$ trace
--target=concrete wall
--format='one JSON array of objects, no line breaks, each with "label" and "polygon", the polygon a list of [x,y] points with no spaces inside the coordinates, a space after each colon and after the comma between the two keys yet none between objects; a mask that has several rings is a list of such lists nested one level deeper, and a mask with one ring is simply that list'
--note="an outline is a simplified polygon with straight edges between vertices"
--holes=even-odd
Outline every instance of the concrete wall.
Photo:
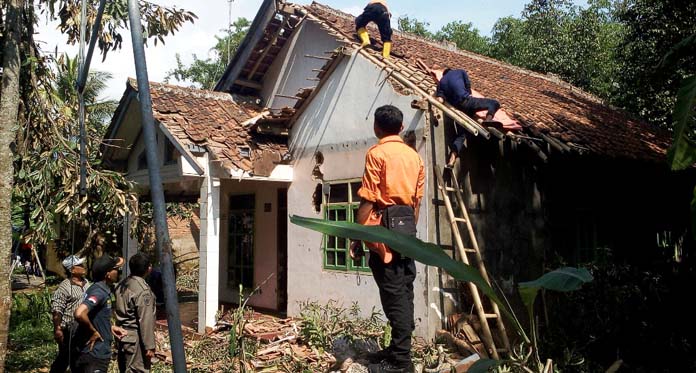
[{"label": "concrete wall", "polygon": [[[277,255],[278,251],[277,242],[277,199],[278,189],[287,187],[287,184],[259,181],[241,181],[227,179],[221,181],[220,216],[220,268],[219,273],[220,301],[238,303],[238,288],[227,283],[229,217],[230,203],[230,195],[255,194],[255,212],[254,252],[254,286],[258,286],[272,274],[274,275],[260,288],[260,293],[253,296],[249,302],[249,305],[273,310],[277,310],[277,286],[278,280]],[[270,202],[271,206],[270,211],[265,211],[264,206]]]},{"label": "concrete wall", "polygon": [[[343,60],[292,129],[290,145],[293,154],[294,180],[288,191],[288,214],[317,218],[323,215],[315,211],[312,197],[318,183],[357,178],[362,176],[364,165],[364,156],[368,149],[377,142],[373,132],[373,115],[376,108],[385,104],[395,105],[403,111],[405,128],[416,131],[417,148],[424,161],[428,164],[427,137],[424,112],[410,108],[410,103],[416,97],[399,95],[385,80],[386,73],[358,55]],[[288,314],[294,315],[299,312],[299,302],[309,300],[325,303],[331,300],[342,300],[345,306],[356,300],[366,315],[374,307],[381,310],[377,288],[370,274],[323,270],[322,234],[290,224],[288,228]],[[414,286],[417,335],[432,337],[428,321],[434,314],[429,308],[431,303],[428,277],[433,274],[422,265],[417,264],[418,275]],[[427,201],[423,203],[418,225],[418,236],[422,239],[428,239],[428,227],[429,205]],[[320,178],[313,177],[315,162],[314,154],[318,151],[324,155],[324,161],[320,169],[323,174]],[[426,194],[430,193],[430,172],[427,171]]]},{"label": "concrete wall", "polygon": [[308,57],[305,55],[328,57],[325,52],[332,51],[338,47],[339,43],[313,22],[305,21],[293,34],[292,38],[287,42],[265,75],[263,87],[261,94],[267,107],[277,109],[294,106],[297,100],[274,96],[276,94],[294,96],[300,88],[316,86],[317,82],[306,79],[317,77],[317,72],[311,70],[319,69],[325,64],[326,60]]}]

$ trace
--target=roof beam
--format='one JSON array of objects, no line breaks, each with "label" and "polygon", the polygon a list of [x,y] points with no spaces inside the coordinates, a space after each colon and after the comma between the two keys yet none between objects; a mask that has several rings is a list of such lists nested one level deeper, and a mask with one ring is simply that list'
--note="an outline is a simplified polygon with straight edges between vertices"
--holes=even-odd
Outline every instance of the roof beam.
[{"label": "roof beam", "polygon": [[264,0],[250,27],[248,32],[242,41],[230,63],[229,63],[225,72],[214,88],[215,91],[230,91],[232,86],[239,76],[246,63],[249,59],[255,47],[262,38],[266,27],[276,14],[277,5],[275,0]]},{"label": "roof beam", "polygon": [[[275,32],[271,40],[268,45],[264,50],[257,60],[255,64],[247,76],[247,80],[251,80],[254,74],[255,74],[264,58],[266,57],[268,53],[275,44],[282,30],[284,30],[284,25],[281,25]],[[284,17],[283,24],[287,23],[287,19],[288,18]]]},{"label": "roof beam", "polygon": [[263,86],[262,85],[262,84],[251,80],[241,79],[237,79],[233,84],[245,87],[252,88],[257,90],[261,90]]}]

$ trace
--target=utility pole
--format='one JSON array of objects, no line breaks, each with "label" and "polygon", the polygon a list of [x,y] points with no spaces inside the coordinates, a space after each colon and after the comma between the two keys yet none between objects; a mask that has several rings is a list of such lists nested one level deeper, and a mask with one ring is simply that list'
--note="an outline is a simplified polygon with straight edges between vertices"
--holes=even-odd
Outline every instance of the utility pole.
[{"label": "utility pole", "polygon": [[172,245],[169,235],[166,217],[166,208],[160,172],[160,160],[157,144],[147,69],[141,24],[141,18],[138,0],[128,0],[128,8],[138,88],[138,94],[141,110],[142,131],[144,140],[150,185],[150,194],[152,199],[156,238],[156,247],[162,270],[168,326],[174,368],[174,372],[179,373],[186,372],[186,361],[178,305],[172,257]]}]

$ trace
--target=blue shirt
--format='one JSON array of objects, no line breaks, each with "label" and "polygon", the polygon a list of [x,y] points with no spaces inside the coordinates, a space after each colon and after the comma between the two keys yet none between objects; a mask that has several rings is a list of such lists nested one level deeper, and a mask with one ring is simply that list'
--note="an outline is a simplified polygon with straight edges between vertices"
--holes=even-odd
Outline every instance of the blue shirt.
[{"label": "blue shirt", "polygon": [[453,105],[457,105],[466,99],[471,95],[471,84],[466,71],[459,69],[447,71],[439,82],[437,87],[436,96],[440,97],[444,97],[447,102]]},{"label": "blue shirt", "polygon": [[101,336],[103,340],[95,343],[92,351],[90,351],[87,342],[92,333],[85,327],[80,325],[76,337],[82,353],[88,353],[98,359],[111,359],[111,347],[113,339],[111,331],[111,318],[112,314],[110,302],[111,291],[108,285],[103,281],[92,284],[86,291],[82,303],[87,306],[89,319]]}]

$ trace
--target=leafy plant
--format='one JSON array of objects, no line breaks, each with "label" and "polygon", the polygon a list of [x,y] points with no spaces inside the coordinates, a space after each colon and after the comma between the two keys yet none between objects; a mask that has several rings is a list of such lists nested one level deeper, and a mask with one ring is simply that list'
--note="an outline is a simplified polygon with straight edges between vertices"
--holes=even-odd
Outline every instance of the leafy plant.
[{"label": "leafy plant", "polygon": [[232,57],[246,35],[251,24],[251,22],[245,18],[241,17],[234,22],[227,31],[226,36],[215,36],[217,41],[211,50],[216,55],[212,58],[200,59],[194,53],[191,65],[185,66],[182,62],[179,54],[176,55],[176,68],[167,72],[164,82],[168,82],[172,77],[180,81],[189,81],[194,83],[204,89],[213,89],[224,72]]},{"label": "leafy plant", "polygon": [[53,328],[50,313],[50,304],[51,294],[46,288],[32,293],[16,293],[12,295],[12,316],[10,322],[10,333],[6,366],[7,371],[36,371],[50,364],[56,353],[58,347],[53,341]]},{"label": "leafy plant", "polygon": [[331,350],[337,339],[344,338],[350,343],[357,340],[374,343],[385,347],[391,339],[391,329],[382,318],[381,312],[373,309],[369,317],[362,318],[358,302],[353,302],[350,308],[346,309],[335,301],[331,300],[326,304],[320,304],[316,302],[301,302],[300,307],[300,317],[302,321],[300,332],[301,339],[310,346],[322,352]]},{"label": "leafy plant", "polygon": [[[497,305],[513,324],[519,334],[527,345],[530,352],[517,354],[524,359],[500,361],[485,359],[480,360],[470,368],[470,372],[485,372],[490,368],[507,363],[529,372],[528,364],[541,372],[545,369],[539,358],[535,335],[536,331],[532,330],[532,341],[528,338],[523,328],[506,303],[501,302],[493,290],[474,267],[454,260],[447,255],[442,248],[431,243],[424,242],[414,237],[394,232],[380,226],[365,226],[354,223],[338,221],[327,221],[319,219],[291,216],[291,223],[326,234],[340,237],[373,242],[382,242],[399,253],[425,264],[438,267],[446,271],[457,280],[472,282]],[[532,329],[534,329],[533,305],[539,290],[544,289],[559,291],[569,291],[576,290],[583,284],[592,280],[592,277],[586,269],[581,269],[565,267],[546,274],[536,280],[519,284],[522,297],[530,317]],[[535,352],[531,364],[528,362],[531,352]]]}]

